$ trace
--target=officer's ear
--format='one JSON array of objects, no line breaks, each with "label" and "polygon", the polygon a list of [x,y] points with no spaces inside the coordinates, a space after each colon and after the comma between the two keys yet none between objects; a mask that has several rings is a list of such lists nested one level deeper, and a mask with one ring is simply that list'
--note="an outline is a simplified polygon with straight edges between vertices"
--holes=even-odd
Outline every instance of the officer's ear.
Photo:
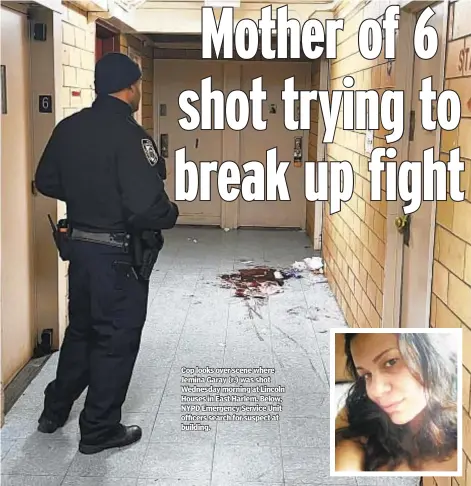
[{"label": "officer's ear", "polygon": [[128,87],[130,94],[134,96],[139,93],[139,87],[137,82]]}]

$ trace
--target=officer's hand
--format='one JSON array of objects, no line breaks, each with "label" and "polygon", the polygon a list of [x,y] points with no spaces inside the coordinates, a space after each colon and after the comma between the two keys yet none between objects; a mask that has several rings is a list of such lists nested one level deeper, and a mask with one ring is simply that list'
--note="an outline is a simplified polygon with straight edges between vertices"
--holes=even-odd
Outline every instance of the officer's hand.
[{"label": "officer's hand", "polygon": [[177,217],[178,218],[180,214],[179,212],[179,208],[177,204],[173,202],[170,203],[173,205],[173,206],[176,213]]}]

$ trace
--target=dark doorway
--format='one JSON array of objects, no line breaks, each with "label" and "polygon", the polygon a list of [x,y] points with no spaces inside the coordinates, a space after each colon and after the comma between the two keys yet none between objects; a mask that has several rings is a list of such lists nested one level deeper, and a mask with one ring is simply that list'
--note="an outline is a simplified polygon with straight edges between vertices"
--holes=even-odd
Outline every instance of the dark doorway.
[{"label": "dark doorway", "polygon": [[97,22],[96,27],[96,42],[95,57],[95,61],[97,61],[106,54],[110,52],[120,52],[120,39],[119,32],[111,29]]}]

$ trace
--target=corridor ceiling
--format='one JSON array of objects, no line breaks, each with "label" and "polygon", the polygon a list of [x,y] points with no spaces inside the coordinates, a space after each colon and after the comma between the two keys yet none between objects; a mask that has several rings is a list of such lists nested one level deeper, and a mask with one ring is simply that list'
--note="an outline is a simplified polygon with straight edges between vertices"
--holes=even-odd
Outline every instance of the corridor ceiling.
[{"label": "corridor ceiling", "polygon": [[[128,24],[134,32],[150,34],[201,34],[201,8],[205,6],[205,2],[200,0],[149,0],[145,1],[139,0],[114,0],[115,4],[125,8],[127,12]],[[260,10],[272,4],[273,18],[276,18],[276,9],[288,5],[288,18],[297,19],[302,23],[311,18],[315,18],[324,23],[326,19],[333,18],[333,9],[339,0],[297,0],[287,1],[275,0],[269,3],[261,3],[254,0],[242,0],[239,6],[234,8],[234,24],[247,17],[256,21],[260,18]],[[222,8],[213,8],[217,19],[220,14]],[[215,1],[222,5],[225,0],[211,0],[213,5]],[[226,0],[232,4],[235,0]]]}]

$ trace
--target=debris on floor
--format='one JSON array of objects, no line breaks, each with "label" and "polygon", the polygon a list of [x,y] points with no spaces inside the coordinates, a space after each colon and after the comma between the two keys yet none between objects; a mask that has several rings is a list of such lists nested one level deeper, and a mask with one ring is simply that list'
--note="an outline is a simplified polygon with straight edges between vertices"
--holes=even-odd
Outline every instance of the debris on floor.
[{"label": "debris on floor", "polygon": [[321,257],[313,257],[311,258],[305,258],[302,262],[296,261],[293,265],[294,270],[302,271],[307,269],[311,271],[316,274],[323,274],[323,263]]},{"label": "debris on floor", "polygon": [[282,274],[274,269],[265,267],[256,267],[258,268],[241,269],[236,273],[222,275],[221,277],[227,284],[227,288],[233,287],[236,291],[235,294],[237,297],[258,298],[262,299],[274,294],[282,291],[281,287],[284,285],[284,279]]},{"label": "debris on floor", "polygon": [[[309,266],[304,262],[296,262],[293,266],[293,268],[277,270],[273,268],[265,267],[260,267],[240,269],[235,273],[221,275],[221,279],[226,282],[226,288],[235,288],[236,292],[235,295],[239,297],[244,297],[265,298],[276,293],[281,293],[285,280],[292,278],[302,278],[302,271],[308,268],[312,271],[319,273],[319,263],[313,259],[305,259],[309,261]],[[251,261],[244,261],[244,263],[254,263]],[[320,264],[322,269],[322,261]]]},{"label": "debris on floor", "polygon": [[302,278],[302,271],[295,268],[290,268],[292,269],[284,270],[282,273],[285,279],[292,278]]},{"label": "debris on floor", "polygon": [[319,257],[314,257],[310,258],[305,258],[304,261],[307,265],[308,269],[316,273],[323,273],[323,263],[321,258]]},{"label": "debris on floor", "polygon": [[[234,273],[221,275],[220,277],[224,282],[224,288],[231,288],[235,289],[235,296],[245,300],[251,314],[259,315],[258,309],[269,296],[283,292],[283,286],[285,281],[291,278],[303,278],[302,273],[306,271],[317,275],[323,273],[323,263],[321,258],[317,257],[305,258],[303,261],[294,263],[291,268],[278,270],[273,268],[261,266],[253,268],[248,268],[240,269]],[[244,260],[243,263],[254,263],[250,260]]]},{"label": "debris on floor", "polygon": [[188,239],[187,237],[188,241],[192,241],[194,243],[198,243],[198,240],[195,238],[193,238],[189,237]]}]

